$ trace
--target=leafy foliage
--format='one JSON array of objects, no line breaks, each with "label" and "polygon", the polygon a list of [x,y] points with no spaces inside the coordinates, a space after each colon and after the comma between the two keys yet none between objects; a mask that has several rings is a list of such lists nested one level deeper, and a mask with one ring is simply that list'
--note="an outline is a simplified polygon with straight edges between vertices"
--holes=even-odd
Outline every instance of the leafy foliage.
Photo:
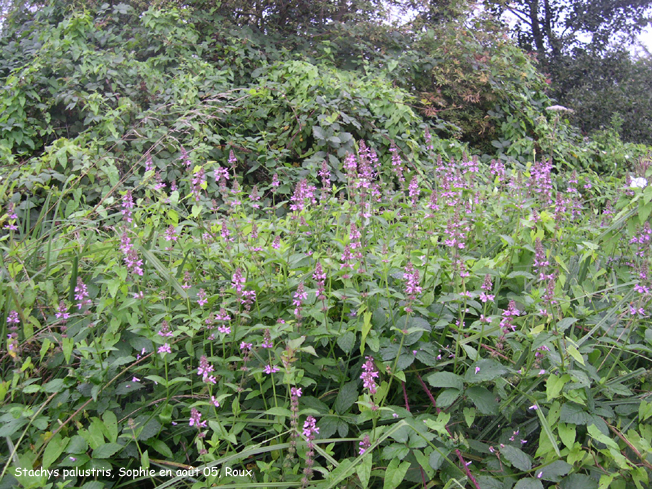
[{"label": "leafy foliage", "polygon": [[[454,21],[419,35],[366,26],[338,25],[327,39],[268,36],[225,20],[222,12],[191,9],[137,10],[122,4],[69,13],[48,6],[11,28],[2,41],[2,166],[0,170],[0,325],[3,340],[0,361],[0,434],[7,448],[0,459],[3,484],[23,488],[152,486],[159,487],[420,487],[429,483],[451,487],[646,487],[649,483],[652,406],[641,393],[650,390],[649,264],[652,164],[644,146],[624,145],[611,133],[583,142],[560,112],[548,110],[541,79],[528,58],[494,32],[454,31]],[[426,93],[439,95],[453,115],[432,114]],[[486,110],[491,112],[486,140],[469,137]],[[404,34],[414,40],[399,56],[371,46],[399,46]],[[466,105],[462,94],[475,90],[483,95]],[[469,65],[478,68],[478,81],[465,74]]]}]

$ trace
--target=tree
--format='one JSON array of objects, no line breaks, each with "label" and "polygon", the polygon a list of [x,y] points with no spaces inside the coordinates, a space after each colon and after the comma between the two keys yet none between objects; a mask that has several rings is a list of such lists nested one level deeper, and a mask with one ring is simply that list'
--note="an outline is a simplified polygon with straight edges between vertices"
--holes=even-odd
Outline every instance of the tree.
[{"label": "tree", "polygon": [[509,2],[502,0],[491,0],[487,3],[494,13],[501,15],[507,13],[517,20],[513,28],[515,37],[522,48],[536,53],[541,61],[549,64],[563,56],[571,55],[574,49],[581,48],[603,53],[614,42],[618,40],[632,41],[651,21],[652,0],[520,0]]}]

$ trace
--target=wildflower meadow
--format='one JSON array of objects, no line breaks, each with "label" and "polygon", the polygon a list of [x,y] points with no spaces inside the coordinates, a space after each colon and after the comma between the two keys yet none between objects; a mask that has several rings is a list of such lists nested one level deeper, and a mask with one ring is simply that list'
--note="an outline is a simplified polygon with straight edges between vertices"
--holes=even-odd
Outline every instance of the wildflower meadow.
[{"label": "wildflower meadow", "polygon": [[[363,72],[336,65],[327,55],[334,44],[307,45],[304,59],[279,59],[288,52],[212,21],[212,13],[150,8],[136,15],[129,5],[104,5],[80,12],[45,7],[3,39],[0,154],[0,488],[296,488],[645,489],[652,474],[652,274],[652,151],[641,145],[580,137],[540,89],[545,84],[525,55],[497,35],[485,33],[501,55],[482,69],[492,113],[473,122],[486,128],[488,139],[476,145],[450,128],[477,110],[449,121],[415,111],[415,100],[391,79],[411,61],[405,58],[391,70],[370,54]],[[460,32],[445,29],[439,38],[426,33],[409,49],[423,49]],[[485,49],[483,43],[468,36],[466,49]]]}]

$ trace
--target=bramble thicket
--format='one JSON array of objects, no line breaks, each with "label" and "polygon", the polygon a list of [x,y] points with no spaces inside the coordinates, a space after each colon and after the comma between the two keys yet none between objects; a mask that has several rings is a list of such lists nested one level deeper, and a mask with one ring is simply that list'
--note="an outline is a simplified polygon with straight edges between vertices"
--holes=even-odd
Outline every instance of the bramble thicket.
[{"label": "bramble thicket", "polygon": [[598,131],[584,134],[577,124],[578,107],[563,107],[553,98],[542,67],[511,40],[497,18],[464,2],[433,2],[410,23],[399,26],[382,21],[383,9],[396,1],[228,2],[107,3],[58,1],[18,5],[5,20],[0,38],[0,277],[0,488],[228,487],[557,489],[647,488],[652,474],[652,384],[651,271],[652,153],[643,129],[637,134],[618,112]]}]

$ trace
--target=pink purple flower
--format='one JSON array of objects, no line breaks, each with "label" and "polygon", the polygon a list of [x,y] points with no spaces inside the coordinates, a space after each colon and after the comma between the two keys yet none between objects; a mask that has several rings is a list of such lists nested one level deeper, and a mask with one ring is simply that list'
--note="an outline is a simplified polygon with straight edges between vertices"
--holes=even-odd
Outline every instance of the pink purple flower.
[{"label": "pink purple flower", "polygon": [[371,394],[375,394],[377,390],[377,385],[374,379],[378,378],[379,374],[375,366],[373,358],[370,356],[366,356],[366,362],[362,366],[363,372],[360,376],[360,379],[363,380],[363,387],[370,390],[369,391]]}]

